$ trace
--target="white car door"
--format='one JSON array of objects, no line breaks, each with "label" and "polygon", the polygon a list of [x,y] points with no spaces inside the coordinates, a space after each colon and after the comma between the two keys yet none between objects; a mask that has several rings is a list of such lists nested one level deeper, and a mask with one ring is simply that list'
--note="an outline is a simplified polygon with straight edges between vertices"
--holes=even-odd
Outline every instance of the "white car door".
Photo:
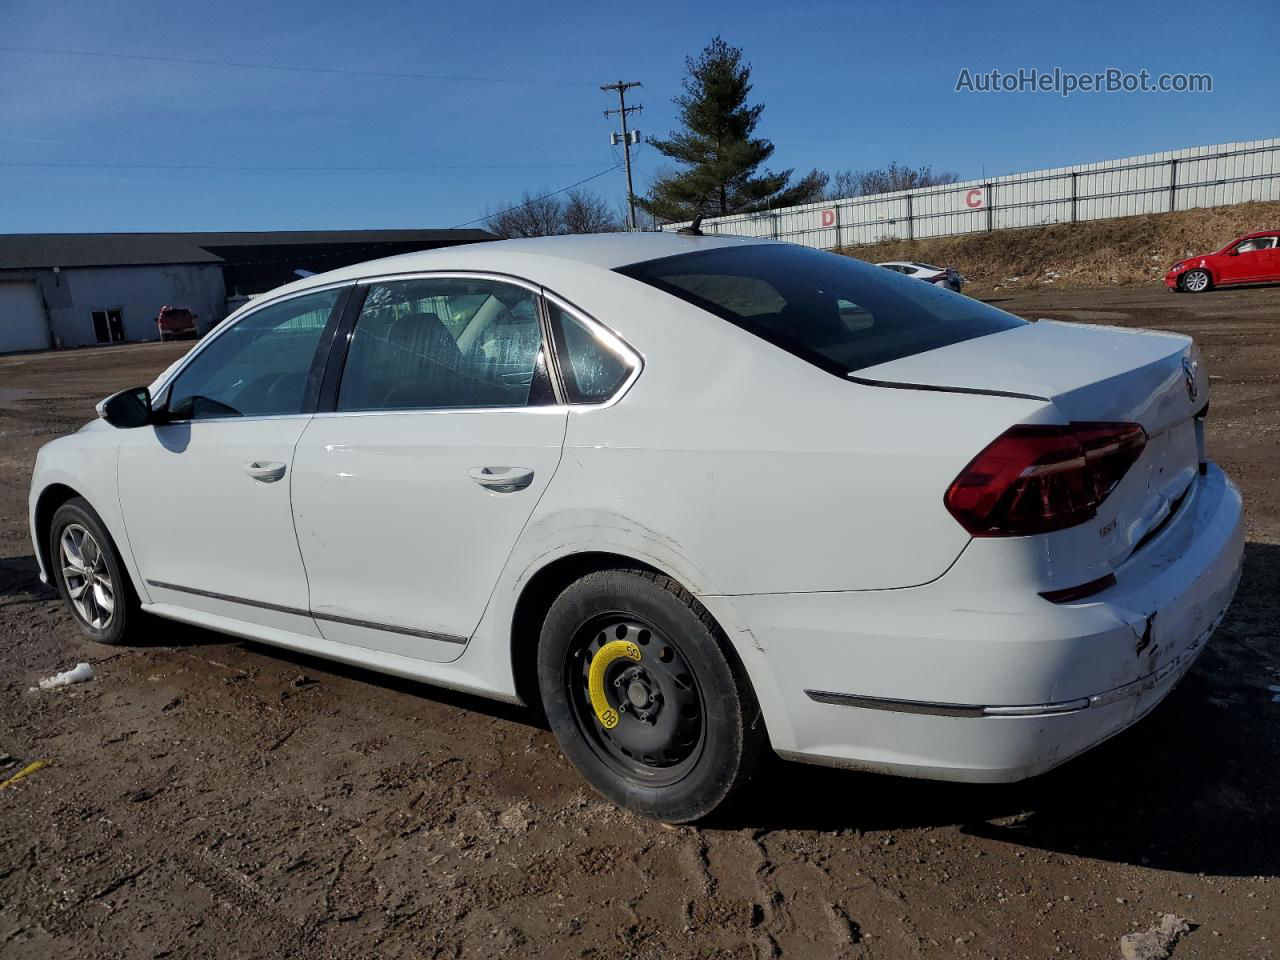
[{"label": "white car door", "polygon": [[118,488],[129,544],[153,602],[314,636],[319,636],[308,610],[308,589],[293,524],[290,497],[292,453],[311,415],[318,389],[324,350],[349,287],[299,295],[247,314],[203,344],[156,398],[168,410],[168,422],[124,431],[118,464]]},{"label": "white car door", "polygon": [[483,277],[428,277],[371,283],[352,330],[340,376],[328,375],[319,412],[304,430],[294,458],[293,503],[298,538],[309,581],[311,610],[325,639],[440,663],[458,658],[479,621],[503,565],[559,463],[568,415],[552,383],[537,294],[523,285]]}]

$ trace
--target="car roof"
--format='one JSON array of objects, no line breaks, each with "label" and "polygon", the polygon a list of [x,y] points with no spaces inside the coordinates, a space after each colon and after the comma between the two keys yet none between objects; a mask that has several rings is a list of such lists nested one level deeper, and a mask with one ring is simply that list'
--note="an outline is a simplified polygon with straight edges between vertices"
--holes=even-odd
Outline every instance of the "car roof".
[{"label": "car roof", "polygon": [[1250,238],[1274,236],[1280,233],[1280,229],[1273,229],[1269,230],[1262,230],[1244,234],[1237,237],[1236,240],[1250,239]]},{"label": "car roof", "polygon": [[272,291],[272,297],[333,283],[363,278],[429,271],[480,271],[523,275],[544,260],[568,261],[608,270],[645,261],[718,248],[776,242],[771,240],[728,236],[696,236],[665,232],[574,235],[482,242],[398,255],[366,262],[311,276]]}]

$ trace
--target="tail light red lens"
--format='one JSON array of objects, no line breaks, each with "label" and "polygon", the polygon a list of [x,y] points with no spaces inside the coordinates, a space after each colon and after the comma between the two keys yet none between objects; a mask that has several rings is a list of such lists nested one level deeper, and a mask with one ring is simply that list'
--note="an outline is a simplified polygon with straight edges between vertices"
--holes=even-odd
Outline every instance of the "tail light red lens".
[{"label": "tail light red lens", "polygon": [[1064,426],[1016,425],[985,447],[951,484],[943,500],[949,512],[974,536],[1012,536],[1044,533],[1073,526],[1095,516],[1096,511],[1140,455],[1148,438],[1140,425],[1132,423],[1074,423]]}]

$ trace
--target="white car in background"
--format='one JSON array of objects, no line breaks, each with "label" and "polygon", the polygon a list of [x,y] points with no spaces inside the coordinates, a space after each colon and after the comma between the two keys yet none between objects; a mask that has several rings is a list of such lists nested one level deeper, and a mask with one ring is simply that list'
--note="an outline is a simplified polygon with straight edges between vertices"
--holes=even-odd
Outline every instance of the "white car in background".
[{"label": "white car in background", "polygon": [[765,747],[799,760],[956,781],[1011,781],[1045,772],[1123,729],[1155,707],[1186,671],[1225,613],[1240,572],[1243,533],[1240,494],[1203,450],[1209,379],[1188,337],[1023,319],[849,258],[775,242],[695,236],[622,234],[498,242],[405,255],[307,278],[247,304],[153,383],[105,399],[98,420],[41,448],[30,489],[30,524],[43,577],[56,584],[89,638],[126,643],[149,614],[499,699],[541,704],[567,757],[601,793],[631,810],[673,822],[705,817],[746,782]]},{"label": "white car in background", "polygon": [[944,268],[918,262],[898,261],[878,263],[877,265],[894,272],[946,287],[956,292],[960,292],[965,279],[953,268],[949,267]]}]

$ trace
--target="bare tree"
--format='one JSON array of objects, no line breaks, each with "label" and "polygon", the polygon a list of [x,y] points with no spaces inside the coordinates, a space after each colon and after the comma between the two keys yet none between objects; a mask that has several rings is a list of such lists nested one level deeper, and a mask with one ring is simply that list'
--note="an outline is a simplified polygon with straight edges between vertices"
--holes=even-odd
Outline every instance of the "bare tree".
[{"label": "bare tree", "polygon": [[948,171],[934,172],[929,164],[916,168],[899,164],[895,160],[886,167],[862,171],[846,170],[838,171],[830,175],[824,199],[835,199],[922,188],[956,182],[959,178],[957,174]]},{"label": "bare tree", "polygon": [[584,190],[572,190],[567,194],[561,210],[561,219],[564,233],[583,234],[618,232],[623,228],[607,201],[595,194]]},{"label": "bare tree", "polygon": [[553,235],[560,232],[561,206],[559,198],[535,195],[526,190],[522,195],[519,203],[486,216],[486,229],[500,238],[505,239]]},{"label": "bare tree", "polygon": [[519,203],[492,213],[486,212],[486,230],[503,239],[558,235],[572,233],[590,233],[613,232],[621,229],[620,223],[605,200],[587,190],[573,190],[563,200],[557,196],[536,195],[525,190]]}]

